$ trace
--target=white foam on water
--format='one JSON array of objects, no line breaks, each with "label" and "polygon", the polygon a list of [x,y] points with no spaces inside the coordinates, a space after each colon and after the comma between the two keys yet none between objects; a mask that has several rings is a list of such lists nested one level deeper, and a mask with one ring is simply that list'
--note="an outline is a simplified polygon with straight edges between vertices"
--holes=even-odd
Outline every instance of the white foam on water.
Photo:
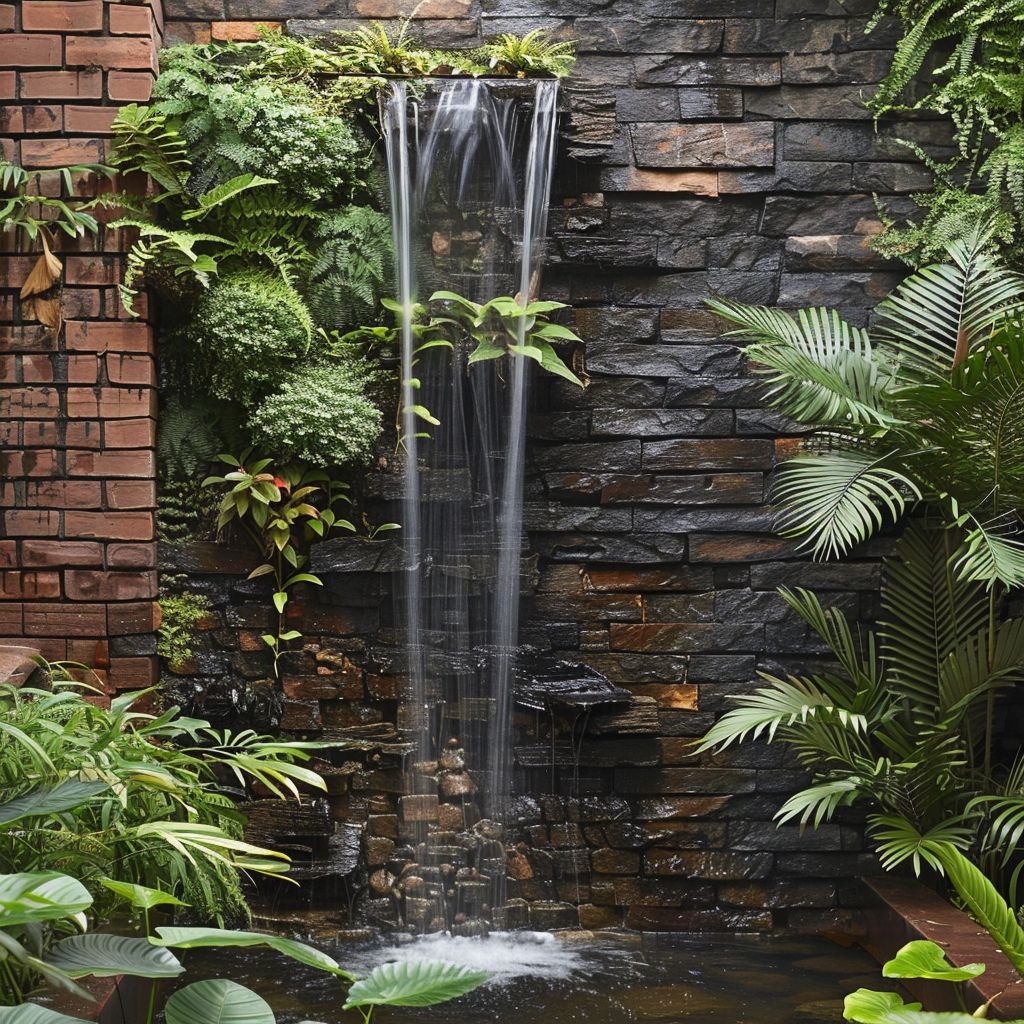
[{"label": "white foam on water", "polygon": [[449,962],[475,970],[489,971],[491,975],[488,985],[501,985],[513,980],[527,977],[552,981],[563,981],[579,973],[585,973],[588,966],[584,948],[563,944],[551,934],[536,932],[493,932],[486,936],[469,937],[434,934],[423,936],[411,941],[375,948],[372,953],[375,965],[383,961],[398,962],[428,959]]}]

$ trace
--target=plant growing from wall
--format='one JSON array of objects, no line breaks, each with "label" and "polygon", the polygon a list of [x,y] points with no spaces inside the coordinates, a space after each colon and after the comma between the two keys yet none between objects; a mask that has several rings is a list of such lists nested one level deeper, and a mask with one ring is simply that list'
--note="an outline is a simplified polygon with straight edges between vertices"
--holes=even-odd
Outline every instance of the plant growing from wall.
[{"label": "plant growing from wall", "polygon": [[113,171],[107,166],[96,164],[65,166],[45,171],[30,171],[4,160],[0,160],[0,233],[21,232],[33,248],[38,241],[43,251],[20,288],[21,313],[24,318],[39,321],[55,335],[59,333],[62,323],[59,298],[49,294],[58,286],[63,269],[61,261],[52,251],[58,231],[73,239],[98,232],[98,224],[95,218],[83,208],[85,204],[43,194],[42,180],[45,173],[56,174],[68,195],[74,194],[73,174],[94,174],[110,177]]},{"label": "plant growing from wall", "polygon": [[272,652],[275,677],[279,675],[279,660],[286,644],[301,638],[300,630],[286,628],[286,610],[295,587],[302,583],[323,586],[320,578],[303,570],[308,561],[306,547],[311,540],[324,538],[336,528],[356,532],[354,524],[337,514],[337,505],[349,502],[346,486],[330,478],[326,473],[294,464],[272,470],[272,459],[255,457],[250,450],[238,458],[224,454],[218,456],[220,461],[233,468],[223,476],[210,476],[203,481],[203,486],[228,489],[220,504],[217,528],[222,531],[235,524],[251,539],[266,560],[253,569],[248,579],[271,576],[274,584],[272,600],[276,616],[275,631],[263,634],[262,639]]},{"label": "plant growing from wall", "polygon": [[565,379],[581,387],[584,383],[566,364],[555,348],[556,343],[580,343],[578,336],[568,328],[550,321],[549,313],[567,308],[562,302],[534,300],[523,303],[517,298],[502,296],[481,304],[449,291],[438,291],[431,296],[430,302],[440,307],[441,312],[435,313],[430,322],[437,332],[450,334],[453,343],[467,342],[470,349],[467,360],[469,364],[497,359],[507,356],[531,359],[547,372]]},{"label": "plant growing from wall", "polygon": [[380,411],[367,396],[367,378],[360,362],[353,360],[327,362],[301,368],[284,375],[275,392],[262,401],[249,418],[249,426],[255,443],[265,450],[278,452],[282,458],[297,460],[320,466],[351,466],[366,465],[382,429]]},{"label": "plant growing from wall", "polygon": [[192,319],[171,342],[176,354],[195,382],[215,398],[236,402],[247,410],[254,408],[258,400],[273,390],[289,368],[306,355],[313,340],[313,325],[307,309],[295,290],[279,278],[260,271],[244,271],[222,278],[201,296]]},{"label": "plant growing from wall", "polygon": [[[172,671],[178,671],[187,666],[194,656],[193,646],[196,639],[196,627],[210,613],[210,602],[205,596],[188,592],[168,593],[162,589],[159,599],[161,619],[157,634],[157,655],[165,660]],[[162,582],[163,587],[182,582],[165,578]]]},{"label": "plant growing from wall", "polygon": [[995,229],[987,241],[993,249],[1002,245],[1019,254],[1024,206],[1024,73],[1019,56],[1024,39],[1024,4],[1019,0],[983,0],[967,5],[951,0],[922,3],[917,0],[880,0],[872,25],[887,14],[899,17],[906,32],[897,47],[891,69],[867,104],[878,117],[905,110],[926,111],[951,117],[957,154],[949,161],[941,164],[929,159],[917,146],[910,146],[932,171],[936,181],[931,191],[915,197],[924,211],[920,223],[901,227],[891,223],[876,245],[884,254],[901,258],[915,267],[942,257],[945,245],[965,235],[979,220],[994,219]]}]

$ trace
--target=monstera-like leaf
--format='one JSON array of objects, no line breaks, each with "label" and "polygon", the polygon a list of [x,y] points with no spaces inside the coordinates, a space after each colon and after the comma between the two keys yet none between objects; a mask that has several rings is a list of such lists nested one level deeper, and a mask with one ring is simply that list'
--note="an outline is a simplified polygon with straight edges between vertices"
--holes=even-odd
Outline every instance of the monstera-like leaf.
[{"label": "monstera-like leaf", "polygon": [[450,962],[423,960],[386,964],[378,967],[350,988],[344,1009],[376,1005],[411,1006],[428,1006],[458,998],[482,985],[491,976],[486,972],[473,970]]},{"label": "monstera-like leaf", "polygon": [[141,910],[148,910],[157,906],[166,905],[184,907],[189,905],[173,895],[158,889],[108,878],[99,878],[100,882],[105,888],[126,900],[133,908]]},{"label": "monstera-like leaf", "polygon": [[268,1003],[252,990],[226,979],[208,979],[193,983],[173,993],[167,1001],[164,1012],[166,1024],[275,1024],[275,1017]]},{"label": "monstera-like leaf", "polygon": [[72,978],[130,975],[146,978],[169,978],[181,974],[185,968],[167,948],[152,945],[146,939],[99,933],[68,936],[56,944],[46,958],[49,965],[62,971]]},{"label": "monstera-like leaf", "polygon": [[968,981],[984,973],[986,966],[981,963],[971,963],[959,968],[954,967],[947,961],[941,948],[934,942],[923,940],[915,940],[903,946],[894,957],[883,966],[882,975],[888,978],[918,978],[954,982]]},{"label": "monstera-like leaf", "polygon": [[0,1006],[0,1024],[89,1024],[89,1022],[57,1012],[35,1003],[24,1003],[16,1006]]},{"label": "monstera-like leaf", "polygon": [[905,1003],[896,992],[881,992],[860,988],[844,998],[844,1018],[857,1024],[887,1024],[891,1014],[902,1011],[921,1011],[921,1003]]},{"label": "monstera-like leaf", "polygon": [[10,927],[30,923],[57,920],[78,915],[92,905],[92,897],[82,884],[72,877],[56,872],[43,871],[0,875],[0,927]]},{"label": "monstera-like leaf", "polygon": [[161,926],[156,929],[159,937],[149,940],[155,944],[176,948],[186,949],[206,947],[247,947],[265,945],[304,964],[354,981],[354,976],[343,970],[332,957],[304,943],[278,935],[244,931],[227,930],[208,927],[183,927]]}]

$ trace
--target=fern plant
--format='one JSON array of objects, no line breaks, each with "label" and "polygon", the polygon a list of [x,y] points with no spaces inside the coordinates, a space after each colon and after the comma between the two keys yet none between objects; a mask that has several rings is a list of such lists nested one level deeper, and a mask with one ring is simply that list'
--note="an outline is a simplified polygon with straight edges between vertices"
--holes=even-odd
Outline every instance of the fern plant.
[{"label": "fern plant", "polygon": [[880,0],[873,24],[886,15],[895,15],[902,21],[905,33],[897,47],[891,69],[868,104],[878,117],[901,110],[925,110],[951,117],[958,154],[946,164],[931,166],[936,180],[932,191],[917,197],[925,213],[920,224],[901,227],[891,223],[879,242],[883,252],[902,257],[914,266],[926,261],[932,236],[949,239],[965,215],[977,216],[982,205],[986,216],[1003,218],[1003,230],[991,240],[1018,244],[1024,209],[1024,146],[1021,119],[1024,108],[1024,66],[1019,59],[1024,41],[1024,0],[975,0],[967,5],[958,0]]},{"label": "fern plant", "polygon": [[731,335],[747,342],[747,356],[766,380],[768,402],[811,430],[804,453],[784,463],[778,473],[774,493],[781,506],[780,529],[819,557],[840,557],[912,509],[928,507],[966,532],[954,562],[956,575],[997,588],[1024,585],[1024,546],[1017,508],[1024,507],[1024,461],[1019,457],[1024,436],[1024,327],[1021,322],[1024,280],[986,254],[991,225],[948,247],[948,262],[923,269],[900,285],[877,309],[871,332],[844,322],[834,310],[810,309],[792,315],[778,310],[713,299],[711,308],[738,327]]}]

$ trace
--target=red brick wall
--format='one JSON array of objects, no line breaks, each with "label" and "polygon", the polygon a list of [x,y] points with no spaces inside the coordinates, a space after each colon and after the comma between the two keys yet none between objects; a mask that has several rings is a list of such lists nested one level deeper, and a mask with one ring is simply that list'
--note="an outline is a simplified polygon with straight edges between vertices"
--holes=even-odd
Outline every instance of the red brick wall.
[{"label": "red brick wall", "polygon": [[[156,384],[153,334],[142,299],[138,320],[127,317],[116,289],[127,240],[124,232],[105,230],[74,244],[62,236],[57,252],[65,267],[62,296],[65,327],[58,337],[22,316],[17,291],[36,259],[26,239],[8,232],[0,240],[0,640],[28,642],[52,659],[69,658],[95,665],[113,688],[147,685],[156,678],[151,635],[155,626],[154,457]],[[0,4],[0,121],[4,157],[32,170],[105,160],[110,124],[120,104],[149,98],[163,28],[159,2],[25,0],[19,4]],[[61,194],[59,174],[42,176],[39,187],[49,195]],[[82,175],[75,183],[76,196],[94,195],[97,182]]]}]

